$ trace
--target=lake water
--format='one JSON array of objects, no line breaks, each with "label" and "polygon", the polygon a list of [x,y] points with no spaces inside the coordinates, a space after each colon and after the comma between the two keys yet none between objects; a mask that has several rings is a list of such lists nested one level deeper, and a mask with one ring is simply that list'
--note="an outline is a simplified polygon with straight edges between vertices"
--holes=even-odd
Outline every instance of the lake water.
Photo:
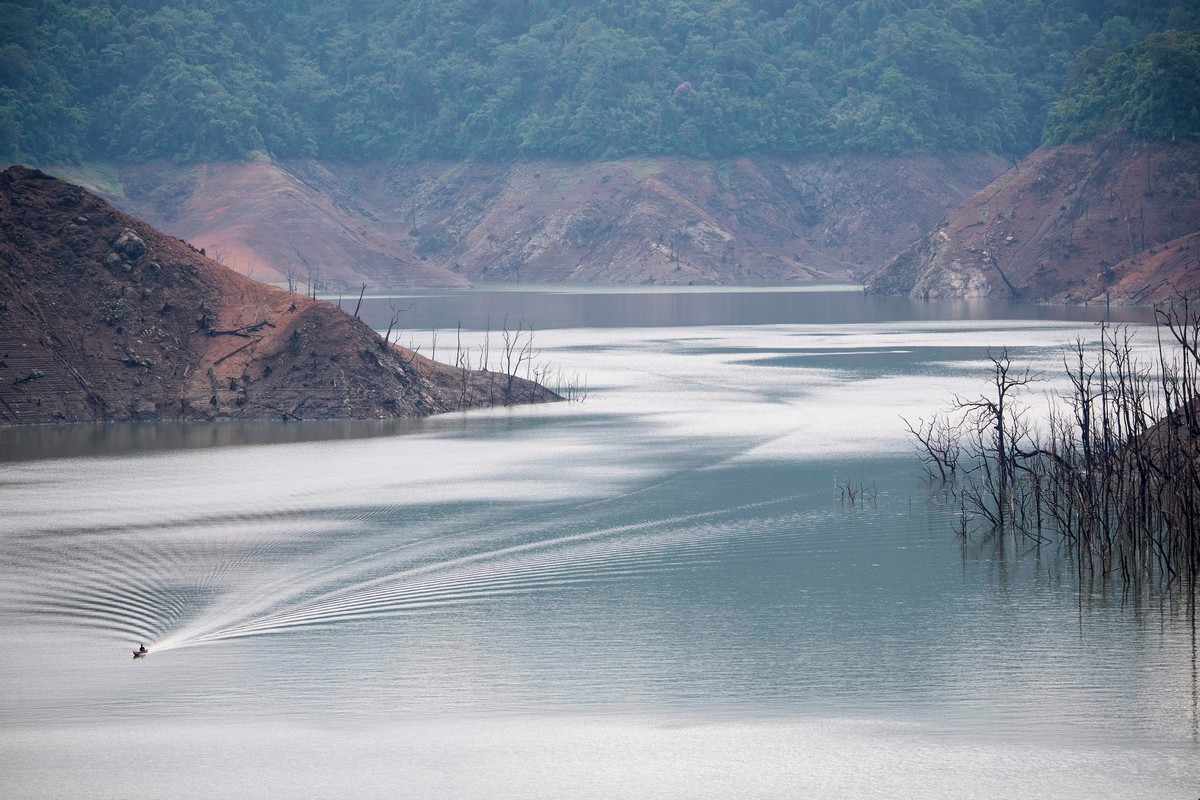
[{"label": "lake water", "polygon": [[[1055,552],[962,543],[954,536],[955,509],[924,484],[900,421],[943,409],[951,395],[982,392],[988,348],[1009,347],[1015,358],[1047,373],[1029,404],[1045,408],[1065,343],[1097,337],[1097,319],[1147,322],[1146,311],[915,303],[836,290],[592,290],[563,288],[431,293],[363,301],[363,317],[381,329],[398,308],[405,342],[451,361],[456,341],[475,349],[502,324],[533,323],[539,360],[587,378],[585,402],[480,411],[406,422],[164,424],[0,430],[0,795],[7,798],[152,797],[759,798],[824,797],[1194,798],[1200,795],[1196,613],[1175,595],[1122,595],[1120,584],[1082,586]],[[838,484],[863,485],[870,502],[843,504]],[[133,661],[138,641],[152,652]]]}]

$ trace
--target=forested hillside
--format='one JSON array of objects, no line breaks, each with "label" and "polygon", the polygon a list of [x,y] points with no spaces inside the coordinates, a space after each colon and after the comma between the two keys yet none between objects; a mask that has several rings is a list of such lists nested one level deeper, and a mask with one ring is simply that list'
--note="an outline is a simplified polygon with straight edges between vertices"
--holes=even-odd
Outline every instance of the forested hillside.
[{"label": "forested hillside", "polygon": [[[1041,141],[1047,114],[1074,68],[1073,86],[1084,95],[1057,105],[1051,137],[1071,138],[1126,119],[1104,104],[1134,69],[1142,86],[1153,84],[1162,52],[1196,53],[1195,0],[764,0],[490,0],[419,0],[381,4],[347,0],[164,0],[37,0],[0,5],[0,158],[38,162],[92,160],[139,162],[162,157],[182,161],[301,157],[361,159],[538,156],[608,158],[634,153],[718,157],[736,154],[879,153],[943,150],[1023,154]],[[1171,96],[1150,91],[1135,114],[1152,133],[1168,130],[1153,116]],[[1182,110],[1185,133],[1196,134],[1195,111]]]},{"label": "forested hillside", "polygon": [[1154,33],[1131,46],[1108,53],[1092,46],[1078,57],[1074,75],[1059,101],[1051,107],[1043,141],[1050,145],[1079,140],[1117,130],[1145,139],[1200,140],[1200,32],[1172,31]]}]

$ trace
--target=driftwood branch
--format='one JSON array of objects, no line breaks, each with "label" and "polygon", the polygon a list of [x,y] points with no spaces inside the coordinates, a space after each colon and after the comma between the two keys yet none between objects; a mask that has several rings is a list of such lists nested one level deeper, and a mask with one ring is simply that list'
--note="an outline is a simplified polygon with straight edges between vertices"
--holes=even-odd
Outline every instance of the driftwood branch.
[{"label": "driftwood branch", "polygon": [[214,366],[219,365],[228,359],[254,345],[261,341],[261,338],[250,341],[214,361]]},{"label": "driftwood branch", "polygon": [[249,338],[250,333],[256,332],[265,327],[277,327],[268,320],[264,319],[256,323],[229,329],[221,329],[209,328],[207,332],[209,336],[226,335],[231,335],[245,338]]}]

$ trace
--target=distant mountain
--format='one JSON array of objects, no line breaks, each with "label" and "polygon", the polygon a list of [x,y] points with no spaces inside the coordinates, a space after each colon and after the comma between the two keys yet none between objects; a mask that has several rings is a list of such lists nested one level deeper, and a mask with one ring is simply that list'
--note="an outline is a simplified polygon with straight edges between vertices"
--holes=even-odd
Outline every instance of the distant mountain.
[{"label": "distant mountain", "polygon": [[364,283],[377,288],[464,285],[468,282],[563,282],[697,284],[847,280],[871,270],[919,238],[940,216],[1004,170],[1003,160],[986,154],[754,158],[707,161],[671,157],[589,161],[538,160],[481,162],[348,163],[293,160],[275,164],[199,164],[88,165],[56,168],[66,177],[89,186],[114,203],[195,244],[237,271],[279,285],[316,278],[323,289],[349,291]]},{"label": "distant mountain", "polygon": [[908,294],[917,298],[982,297],[1061,302],[1113,301],[1151,303],[1200,289],[1200,143],[1151,141],[1112,136],[1088,142],[1038,149],[955,209],[930,233],[869,278],[866,285],[872,292]]},{"label": "distant mountain", "polygon": [[245,419],[374,418],[417,416],[480,405],[555,399],[552,394],[524,380],[439,365],[389,345],[361,321],[330,304],[258,283],[219,265],[188,245],[116,210],[84,189],[22,166],[0,173],[0,424],[85,421],[236,418]]},{"label": "distant mountain", "polygon": [[1095,221],[1103,197],[1070,188],[1102,184],[1118,138],[1146,143],[1141,152],[1183,152],[1200,138],[1200,8],[1194,0],[971,0],[720,0],[607,0],[597,3],[527,0],[360,3],[343,0],[155,2],[16,0],[0,13],[0,164],[20,160],[88,184],[117,206],[191,242],[238,271],[276,284],[350,291],[354,287],[460,286],[479,281],[705,284],[858,279],[918,240],[944,214],[1017,160],[1042,177],[1028,192],[1059,198],[1056,206],[1001,193],[997,213],[1042,213],[1045,222],[1016,219],[1002,249],[974,241],[976,222],[953,214],[938,235],[963,238],[964,254],[951,253],[938,237],[921,243],[871,282],[877,291],[1085,299],[1106,291],[1147,298],[1182,271],[1191,242],[1189,224],[1170,217],[1162,186],[1190,197],[1186,181],[1113,179],[1114,227]]}]

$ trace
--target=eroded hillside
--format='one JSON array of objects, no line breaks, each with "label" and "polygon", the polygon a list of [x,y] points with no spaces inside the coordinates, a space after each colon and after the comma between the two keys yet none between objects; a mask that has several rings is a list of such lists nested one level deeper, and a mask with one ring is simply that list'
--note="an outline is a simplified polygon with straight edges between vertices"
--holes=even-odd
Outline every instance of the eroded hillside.
[{"label": "eroded hillside", "polygon": [[909,294],[914,297],[984,297],[1072,302],[1101,301],[1151,303],[1200,289],[1200,144],[1141,141],[1112,137],[1101,141],[1038,149],[946,216],[937,228],[869,279],[868,289],[881,293]]},{"label": "eroded hillside", "polygon": [[0,176],[0,423],[65,422],[140,419],[285,418],[374,418],[416,416],[484,404],[554,399],[554,395],[518,378],[497,391],[495,375],[438,366],[392,347],[362,322],[332,305],[258,283],[217,264],[188,245],[118,211],[85,190],[35,170],[14,166]]},{"label": "eroded hillside", "polygon": [[212,164],[184,167],[162,163],[97,170],[65,170],[72,177],[88,180],[114,202],[219,257],[232,268],[279,285],[316,278],[325,288],[443,286],[483,281],[714,284],[852,279],[873,269],[919,238],[948,210],[1003,171],[1003,162],[991,155],[746,159],[701,161],[678,158],[631,158],[614,161],[425,162],[355,165],[305,160],[274,164]]}]

